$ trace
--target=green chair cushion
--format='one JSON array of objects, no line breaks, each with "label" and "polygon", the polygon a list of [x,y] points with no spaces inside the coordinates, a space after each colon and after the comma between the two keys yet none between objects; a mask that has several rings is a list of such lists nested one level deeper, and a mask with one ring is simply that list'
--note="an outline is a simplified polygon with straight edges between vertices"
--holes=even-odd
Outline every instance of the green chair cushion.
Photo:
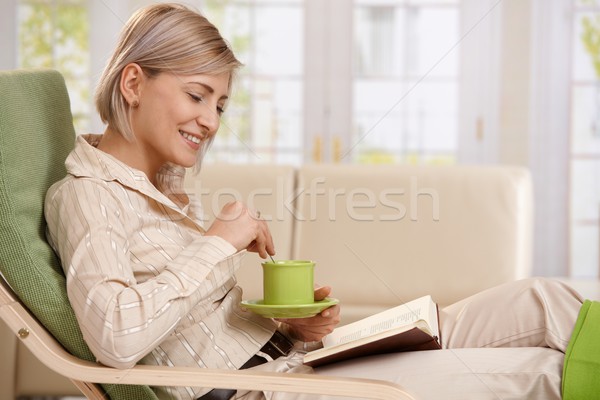
[{"label": "green chair cushion", "polygon": [[[0,272],[25,305],[48,330],[70,353],[84,360],[93,361],[94,357],[84,341],[73,311],[67,298],[64,274],[56,256],[46,240],[45,233],[46,226],[43,214],[43,205],[45,194],[50,185],[66,175],[64,161],[74,145],[75,136],[68,94],[63,77],[58,72],[47,70],[25,71],[0,71],[0,244]],[[158,399],[149,386],[121,385],[102,385],[112,400]]]},{"label": "green chair cushion", "polygon": [[583,304],[576,322],[573,333],[566,351],[563,372],[562,386],[563,400],[595,399],[600,395],[600,302],[587,300]]}]

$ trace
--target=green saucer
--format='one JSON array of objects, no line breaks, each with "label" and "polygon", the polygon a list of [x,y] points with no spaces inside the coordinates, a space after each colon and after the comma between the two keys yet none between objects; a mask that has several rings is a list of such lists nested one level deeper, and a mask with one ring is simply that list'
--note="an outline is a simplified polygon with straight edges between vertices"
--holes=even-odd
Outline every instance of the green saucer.
[{"label": "green saucer", "polygon": [[330,298],[326,298],[323,300],[308,304],[290,305],[269,305],[263,304],[263,300],[249,300],[241,302],[241,307],[249,310],[266,318],[304,318],[313,316],[319,313],[325,309],[338,303],[339,299]]}]

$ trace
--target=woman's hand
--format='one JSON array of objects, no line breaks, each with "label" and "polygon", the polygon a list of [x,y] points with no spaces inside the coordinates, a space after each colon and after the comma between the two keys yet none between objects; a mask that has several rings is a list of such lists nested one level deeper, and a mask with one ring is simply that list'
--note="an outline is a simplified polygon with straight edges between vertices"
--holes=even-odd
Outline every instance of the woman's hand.
[{"label": "woman's hand", "polygon": [[218,236],[229,242],[239,251],[245,249],[249,251],[258,253],[263,260],[270,255],[275,255],[275,251],[273,241],[267,223],[263,220],[259,219],[255,212],[251,212],[244,204],[238,201],[234,201],[226,204],[221,211],[217,218],[206,232],[206,236]]},{"label": "woman's hand", "polygon": [[[277,319],[277,321],[287,324],[286,331],[292,338],[306,342],[312,342],[321,340],[325,336],[333,331],[340,321],[340,308],[339,304],[326,309],[319,314],[315,316],[307,318],[299,318]],[[327,286],[323,286],[314,290],[314,301],[319,301],[325,299],[331,292],[331,287]]]}]

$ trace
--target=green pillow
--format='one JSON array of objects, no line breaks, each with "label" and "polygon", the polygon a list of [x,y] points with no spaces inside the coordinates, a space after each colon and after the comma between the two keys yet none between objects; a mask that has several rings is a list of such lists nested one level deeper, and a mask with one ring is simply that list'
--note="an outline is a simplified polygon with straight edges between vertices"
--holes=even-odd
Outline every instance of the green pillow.
[{"label": "green pillow", "polygon": [[[0,71],[0,244],[0,272],[21,300],[54,337],[72,354],[84,360],[94,361],[94,357],[84,341],[73,311],[67,298],[65,278],[58,260],[46,240],[45,233],[46,225],[43,214],[43,205],[45,194],[50,185],[65,176],[64,160],[73,147],[75,138],[69,100],[63,77],[57,71],[37,70],[33,71]],[[148,386],[102,385],[112,400],[158,399]]]},{"label": "green pillow", "polygon": [[564,400],[584,400],[598,398],[600,394],[600,302],[586,300],[582,306],[571,338],[565,354],[565,358],[563,370],[562,391]]}]

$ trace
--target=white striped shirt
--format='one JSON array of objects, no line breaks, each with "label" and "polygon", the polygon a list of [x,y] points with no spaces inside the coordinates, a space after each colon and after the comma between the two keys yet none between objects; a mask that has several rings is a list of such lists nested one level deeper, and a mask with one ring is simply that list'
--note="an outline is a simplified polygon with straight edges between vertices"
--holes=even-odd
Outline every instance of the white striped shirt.
[{"label": "white striped shirt", "polygon": [[[202,208],[193,195],[185,195],[183,188],[184,168],[168,164],[160,170],[156,188],[145,175],[96,148],[100,135],[78,136],[75,148],[66,160],[68,176],[51,187],[46,196],[45,214],[48,225],[48,240],[60,257],[67,279],[68,295],[87,343],[99,362],[118,368],[128,368],[137,363],[163,365],[237,369],[256,353],[272,335],[277,326],[274,321],[257,316],[240,308],[241,290],[236,284],[234,275],[242,254],[222,238],[205,236],[201,221]],[[194,399],[209,390],[199,388],[158,388],[159,398]]]}]

